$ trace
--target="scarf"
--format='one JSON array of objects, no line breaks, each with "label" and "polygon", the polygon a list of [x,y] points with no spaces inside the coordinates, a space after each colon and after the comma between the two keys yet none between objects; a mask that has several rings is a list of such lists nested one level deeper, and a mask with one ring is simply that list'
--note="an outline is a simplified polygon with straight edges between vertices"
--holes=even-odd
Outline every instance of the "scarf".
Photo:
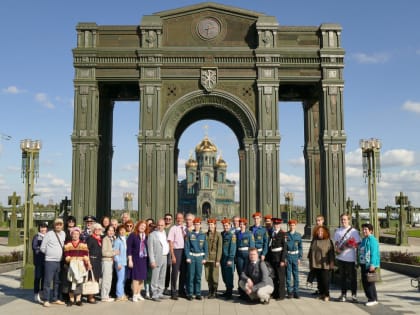
[{"label": "scarf", "polygon": [[90,235],[95,239],[96,239],[97,242],[100,247],[102,246],[102,239],[100,235],[95,235],[97,234],[93,233]]}]

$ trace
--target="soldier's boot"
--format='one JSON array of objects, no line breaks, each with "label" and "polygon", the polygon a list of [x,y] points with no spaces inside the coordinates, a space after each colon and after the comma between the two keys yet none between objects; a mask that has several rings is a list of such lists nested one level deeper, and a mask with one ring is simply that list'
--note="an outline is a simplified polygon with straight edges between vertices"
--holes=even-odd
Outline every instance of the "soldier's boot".
[{"label": "soldier's boot", "polygon": [[232,299],[232,288],[228,288],[230,289],[227,289],[225,293],[224,292],[223,297],[227,300],[228,300]]},{"label": "soldier's boot", "polygon": [[215,297],[215,293],[214,288],[209,288],[209,292],[208,299],[214,299]]}]

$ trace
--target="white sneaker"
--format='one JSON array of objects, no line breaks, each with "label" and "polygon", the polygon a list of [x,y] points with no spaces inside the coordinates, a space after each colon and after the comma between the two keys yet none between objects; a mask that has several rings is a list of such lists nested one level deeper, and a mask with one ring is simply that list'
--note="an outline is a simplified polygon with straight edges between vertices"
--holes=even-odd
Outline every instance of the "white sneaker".
[{"label": "white sneaker", "polygon": [[39,293],[35,293],[37,294],[34,294],[34,301],[38,303],[42,304],[43,302],[41,298]]},{"label": "white sneaker", "polygon": [[133,295],[132,300],[134,302],[138,302],[139,300],[138,295]]},{"label": "white sneaker", "polygon": [[138,300],[143,301],[145,300],[143,296],[140,294],[136,297],[138,297]]},{"label": "white sneaker", "polygon": [[43,304],[44,307],[50,307],[51,306],[49,302],[47,301],[46,300]]},{"label": "white sneaker", "polygon": [[356,295],[353,295],[352,298],[352,302],[355,302],[355,304],[358,300]]},{"label": "white sneaker", "polygon": [[378,305],[378,302],[376,301],[370,301],[365,304],[365,305],[369,307],[372,306]]},{"label": "white sneaker", "polygon": [[341,296],[337,299],[341,302],[346,302],[346,296],[344,295],[339,295]]}]

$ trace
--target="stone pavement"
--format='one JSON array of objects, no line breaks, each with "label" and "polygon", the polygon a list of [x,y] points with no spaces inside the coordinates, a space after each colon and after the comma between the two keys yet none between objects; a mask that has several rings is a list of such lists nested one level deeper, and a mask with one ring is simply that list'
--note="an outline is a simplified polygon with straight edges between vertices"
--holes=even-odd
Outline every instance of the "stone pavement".
[{"label": "stone pavement", "polygon": [[[269,305],[254,304],[245,302],[236,298],[230,301],[226,301],[221,298],[209,300],[205,298],[202,302],[197,300],[189,301],[182,299],[176,301],[166,300],[159,303],[148,300],[136,303],[130,302],[99,303],[95,305],[85,304],[80,308],[76,306],[70,308],[63,306],[52,306],[47,309],[32,301],[33,297],[32,291],[19,289],[20,279],[20,270],[0,274],[0,314],[29,314],[33,315],[40,314],[67,314],[83,312],[95,312],[103,315],[114,314],[118,312],[127,313],[136,312],[146,315],[238,315],[260,315],[264,311],[267,315],[276,314],[334,314],[369,314],[378,315],[407,314],[420,314],[420,291],[411,287],[409,277],[381,269],[382,282],[377,284],[380,305],[372,307],[365,307],[366,299],[362,289],[358,290],[359,303],[339,302],[335,300],[340,294],[340,290],[332,285],[331,292],[331,302],[325,302],[318,300],[311,296],[314,289],[306,287],[306,277],[308,269],[308,263],[305,259],[301,266],[300,279],[301,299],[287,299],[283,301],[270,301]],[[420,253],[420,246],[410,246],[403,248],[389,245],[381,244],[381,251],[406,251]],[[203,296],[207,294],[207,286],[203,276],[202,282]],[[309,241],[304,241],[304,258],[309,246]],[[225,290],[221,278],[219,284],[219,291]]]}]

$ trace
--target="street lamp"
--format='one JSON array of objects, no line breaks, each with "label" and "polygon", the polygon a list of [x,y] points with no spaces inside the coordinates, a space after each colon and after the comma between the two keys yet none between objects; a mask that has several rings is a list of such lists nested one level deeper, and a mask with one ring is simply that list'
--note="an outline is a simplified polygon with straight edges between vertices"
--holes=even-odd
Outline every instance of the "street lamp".
[{"label": "street lamp", "polygon": [[380,182],[379,181],[380,173],[380,156],[381,142],[377,139],[372,138],[365,140],[360,140],[360,146],[362,150],[363,175],[365,179],[368,178],[368,186],[369,208],[369,215],[370,221],[374,227],[374,235],[379,239],[379,226],[378,217],[377,200],[376,181]]},{"label": "street lamp", "polygon": [[287,206],[287,216],[288,222],[291,218],[292,205],[293,203],[294,197],[294,193],[290,192],[285,192],[284,195]]},{"label": "street lamp", "polygon": [[20,142],[20,146],[22,153],[22,171],[21,176],[25,185],[25,201],[24,230],[24,242],[23,263],[22,288],[28,289],[33,287],[34,271],[31,242],[30,237],[36,233],[32,231],[33,227],[33,199],[36,195],[34,192],[34,181],[39,175],[39,152],[41,148],[41,141],[26,139]]},{"label": "street lamp", "polygon": [[405,209],[404,211],[404,206],[409,204],[408,197],[402,194],[404,193],[400,191],[400,195],[396,196],[395,197],[395,203],[400,206],[399,223],[399,231],[398,236],[399,244],[397,245],[408,245],[408,239],[406,231],[406,220],[407,222],[406,216]]},{"label": "street lamp", "polygon": [[350,219],[351,225],[353,225],[353,220],[352,213],[354,202],[355,201],[351,200],[348,196],[348,200],[346,202],[347,211]]}]

